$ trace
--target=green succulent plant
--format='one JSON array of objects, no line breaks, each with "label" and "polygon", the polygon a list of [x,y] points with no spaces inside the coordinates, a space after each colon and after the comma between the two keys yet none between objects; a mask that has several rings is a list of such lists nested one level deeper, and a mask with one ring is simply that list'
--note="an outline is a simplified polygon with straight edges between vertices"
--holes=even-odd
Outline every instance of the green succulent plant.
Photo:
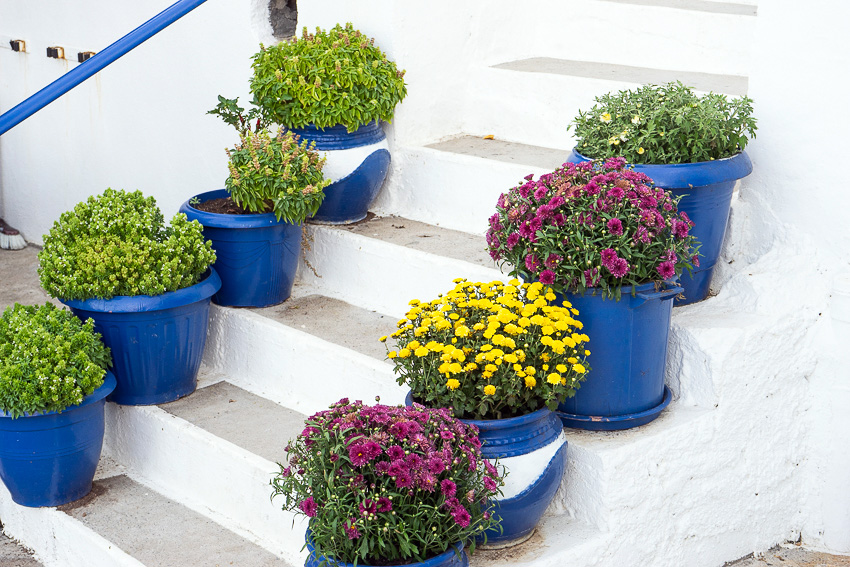
[{"label": "green succulent plant", "polygon": [[112,365],[110,351],[100,340],[100,335],[94,331],[93,319],[82,322],[70,312],[49,303],[39,306],[24,306],[17,303],[5,310],[0,318],[0,409],[14,418],[23,415],[54,411],[60,412],[68,407],[80,404],[84,398],[102,385],[107,367]]},{"label": "green succulent plant", "polygon": [[153,197],[145,197],[140,191],[128,192],[121,190],[107,189],[102,195],[90,197],[61,215],[44,239],[44,248],[38,253],[41,286],[52,296],[63,300],[100,298],[107,299],[117,296],[156,295],[194,285],[216,258],[210,242],[204,240],[201,225],[196,221],[188,221],[185,214],[177,213],[167,227]]}]

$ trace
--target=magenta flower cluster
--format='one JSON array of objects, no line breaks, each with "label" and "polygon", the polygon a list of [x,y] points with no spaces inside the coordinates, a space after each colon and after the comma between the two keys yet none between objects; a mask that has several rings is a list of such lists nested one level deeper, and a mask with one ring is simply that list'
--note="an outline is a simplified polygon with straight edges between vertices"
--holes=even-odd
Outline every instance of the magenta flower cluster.
[{"label": "magenta flower cluster", "polygon": [[[314,545],[337,559],[364,561],[358,554],[363,537],[388,542],[388,549],[405,550],[398,540],[425,533],[424,549],[430,547],[435,552],[443,552],[450,544],[469,539],[491,526],[494,520],[488,512],[489,500],[497,494],[502,482],[497,468],[481,456],[477,429],[453,418],[450,409],[429,409],[418,404],[408,407],[379,405],[369,406],[343,399],[326,410],[311,416],[301,434],[287,446],[289,462],[274,480],[275,494],[286,497],[285,508],[315,519],[310,523]],[[389,560],[409,558],[402,555],[371,559]],[[374,549],[373,540],[363,549]]]},{"label": "magenta flower cluster", "polygon": [[491,257],[498,262],[511,265],[511,274],[553,286],[558,292],[582,292],[589,288],[599,288],[607,295],[619,296],[619,289],[624,286],[667,280],[699,265],[696,240],[690,233],[693,223],[686,214],[677,210],[678,200],[668,192],[655,186],[650,178],[627,167],[622,157],[608,160],[565,165],[535,181],[530,174],[521,184],[499,197],[495,214],[490,218],[487,242]]}]

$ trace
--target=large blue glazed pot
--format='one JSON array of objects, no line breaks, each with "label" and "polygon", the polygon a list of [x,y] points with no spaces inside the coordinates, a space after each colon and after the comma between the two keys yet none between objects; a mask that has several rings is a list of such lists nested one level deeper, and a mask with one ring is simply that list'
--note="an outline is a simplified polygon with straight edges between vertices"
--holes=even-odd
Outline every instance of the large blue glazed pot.
[{"label": "large blue glazed pot", "polygon": [[[520,543],[532,535],[537,524],[556,493],[565,472],[567,460],[567,442],[560,420],[552,411],[545,408],[529,414],[512,418],[489,420],[460,420],[478,428],[482,454],[487,459],[499,459],[499,463],[508,472],[500,498],[492,500],[492,512],[500,518],[500,527],[486,531],[488,546],[502,547]],[[409,392],[406,399],[407,406],[414,402]]]},{"label": "large blue glazed pot", "polygon": [[198,373],[206,341],[211,296],[221,287],[221,281],[215,270],[210,269],[200,282],[189,287],[155,296],[117,296],[111,299],[61,300],[83,321],[92,318],[95,323],[95,331],[101,334],[104,344],[111,349],[117,386],[108,400],[125,405],[151,405],[172,401],[192,393],[196,387]]},{"label": "large blue glazed pot", "polygon": [[328,159],[323,169],[324,178],[331,180],[331,184],[324,189],[325,197],[318,211],[310,220],[326,224],[348,224],[362,220],[366,217],[369,207],[377,196],[388,173],[391,159],[386,138],[379,122],[375,121],[365,125],[350,133],[341,125],[320,129],[311,125],[290,130],[302,138],[315,143],[315,148]]},{"label": "large blue glazed pot", "polygon": [[[721,251],[736,181],[750,174],[753,168],[752,163],[745,151],[731,157],[713,161],[681,164],[646,164],[634,165],[634,170],[646,174],[660,187],[671,192],[675,197],[682,197],[678,209],[685,212],[695,224],[691,232],[701,244],[700,251],[700,266],[694,269],[692,276],[685,273],[680,277],[684,298],[675,300],[676,305],[684,305],[703,300],[708,296],[713,270]],[[568,163],[580,163],[590,159],[573,150],[567,159]]]},{"label": "large blue glazed pot", "polygon": [[78,405],[67,408],[63,411],[21,416],[15,419],[0,411],[0,475],[14,502],[27,507],[59,506],[86,496],[91,490],[92,482],[101,453],[104,434],[104,399],[116,388],[116,378],[111,372],[107,372],[103,384]]},{"label": "large blue glazed pot", "polygon": [[[469,567],[469,561],[462,543],[457,543],[452,546],[445,552],[423,562],[416,562],[403,565],[422,567]],[[317,552],[314,546],[309,529],[306,535],[306,546],[309,554],[304,567],[354,567],[353,564],[335,561],[334,559],[326,557]],[[365,567],[370,567],[366,563],[357,563]],[[401,563],[396,566],[401,567]]]},{"label": "large blue glazed pot", "polygon": [[555,303],[559,304],[566,299],[578,310],[584,333],[590,337],[588,362],[590,370],[573,398],[569,398],[559,406],[558,415],[566,427],[590,430],[623,430],[646,424],[656,418],[672,399],[671,393],[665,385],[665,372],[668,342],[674,296],[682,292],[682,288],[669,281],[658,291],[652,283],[622,288],[621,300],[607,299],[594,293],[557,295]]},{"label": "large blue glazed pot", "polygon": [[[274,213],[250,214],[223,214],[201,211],[186,201],[179,209],[186,214],[189,220],[197,220],[203,227],[204,237],[212,242],[217,258],[213,266],[220,276],[222,283],[221,288],[212,298],[216,304],[226,306],[261,307],[279,304],[289,298],[293,286],[301,249],[301,225],[288,223],[277,219]],[[229,192],[223,189],[203,193],[195,196],[200,202],[229,197]]]}]

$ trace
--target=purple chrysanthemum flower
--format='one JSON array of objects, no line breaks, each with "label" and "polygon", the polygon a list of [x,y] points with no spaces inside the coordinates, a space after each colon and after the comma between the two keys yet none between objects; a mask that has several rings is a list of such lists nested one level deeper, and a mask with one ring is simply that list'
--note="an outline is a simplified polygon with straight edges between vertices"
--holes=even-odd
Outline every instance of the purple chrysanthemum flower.
[{"label": "purple chrysanthemum flower", "polygon": [[451,514],[457,524],[462,527],[466,527],[469,525],[471,517],[468,511],[462,506],[457,506],[452,510]]},{"label": "purple chrysanthemum flower", "polygon": [[602,266],[610,269],[610,267],[614,261],[618,259],[616,251],[610,248],[602,249],[601,256],[601,262]]},{"label": "purple chrysanthemum flower", "polygon": [[355,443],[349,446],[349,458],[353,466],[358,467],[362,466],[368,462],[369,460],[365,446],[365,443]]},{"label": "purple chrysanthemum flower", "polygon": [[428,461],[428,470],[433,474],[439,474],[445,470],[446,468],[445,462],[438,456],[431,456]]},{"label": "purple chrysanthemum flower", "polygon": [[618,258],[612,262],[607,268],[615,278],[621,278],[630,272],[630,267],[627,261],[623,258]]},{"label": "purple chrysanthemum flower", "polygon": [[408,487],[412,485],[412,477],[409,472],[403,471],[395,476],[396,487],[401,488]]},{"label": "purple chrysanthemum flower", "polygon": [[699,267],[700,265],[699,259],[697,254],[695,254],[691,259],[692,264],[696,267]]},{"label": "purple chrysanthemum flower", "polygon": [[379,497],[377,503],[377,512],[381,513],[388,512],[392,511],[392,502],[389,498],[385,497]]},{"label": "purple chrysanthemum flower", "polygon": [[394,446],[389,447],[386,452],[390,459],[393,461],[404,458],[405,454],[404,450],[401,446],[397,445],[392,445]]},{"label": "purple chrysanthemum flower", "polygon": [[452,481],[448,479],[444,479],[440,484],[442,493],[448,498],[453,497],[456,493],[456,484]]},{"label": "purple chrysanthemum flower", "polygon": [[540,284],[548,285],[552,285],[555,281],[555,273],[551,270],[547,269],[542,271],[539,277]]},{"label": "purple chrysanthemum flower", "polygon": [[376,513],[377,509],[377,505],[376,502],[370,499],[366,499],[364,502],[359,505],[359,510],[361,515],[367,515]]},{"label": "purple chrysanthemum flower", "polygon": [[483,479],[483,483],[486,489],[490,491],[494,491],[497,489],[497,485],[495,481],[491,478],[489,476],[485,476]]},{"label": "purple chrysanthemum flower", "polygon": [[318,509],[318,505],[314,500],[312,496],[299,503],[299,508],[306,516],[311,517],[315,517]]},{"label": "purple chrysanthemum flower", "polygon": [[673,223],[673,231],[674,235],[678,238],[683,239],[687,238],[689,230],[687,223],[682,221],[674,220]]},{"label": "purple chrysanthemum flower", "polygon": [[673,263],[669,261],[664,261],[658,265],[657,270],[660,276],[664,279],[668,279],[672,277],[675,273],[675,268]]},{"label": "purple chrysanthemum flower", "polygon": [[607,223],[608,230],[615,235],[623,235],[623,228],[622,221],[618,218],[611,218]]},{"label": "purple chrysanthemum flower", "polygon": [[506,243],[507,249],[512,250],[516,246],[520,239],[520,235],[516,232],[512,232],[507,238]]},{"label": "purple chrysanthemum flower", "polygon": [[355,518],[350,518],[344,525],[344,529],[347,536],[349,540],[358,539],[361,535],[355,526]]},{"label": "purple chrysanthemum flower", "polygon": [[537,272],[540,264],[540,261],[532,254],[528,254],[525,258],[525,265],[528,270],[532,272]]}]

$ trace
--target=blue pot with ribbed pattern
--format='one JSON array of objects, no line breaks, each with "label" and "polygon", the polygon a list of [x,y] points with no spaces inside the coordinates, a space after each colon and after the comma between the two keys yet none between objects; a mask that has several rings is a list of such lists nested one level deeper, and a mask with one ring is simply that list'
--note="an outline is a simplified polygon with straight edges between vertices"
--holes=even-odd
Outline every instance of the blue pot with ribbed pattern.
[{"label": "blue pot with ribbed pattern", "polygon": [[[694,224],[690,232],[701,244],[699,251],[699,266],[695,268],[692,274],[684,273],[679,278],[683,291],[683,298],[675,299],[675,305],[686,305],[705,299],[709,293],[713,271],[720,254],[726,230],[735,183],[752,172],[752,163],[746,152],[741,152],[732,157],[706,162],[675,164],[643,164],[633,165],[634,170],[648,175],[657,186],[669,191],[676,197],[681,197],[678,210],[686,213]],[[567,158],[567,163],[580,163],[591,159],[573,150]]]},{"label": "blue pot with ribbed pattern", "polygon": [[[535,528],[554,497],[565,473],[567,461],[567,442],[561,422],[554,412],[544,408],[528,414],[511,418],[488,420],[460,420],[466,424],[477,426],[482,444],[482,455],[489,460],[497,459],[507,472],[501,497],[491,500],[493,514],[500,518],[499,527],[486,531],[488,546],[505,547],[520,543],[532,536]],[[409,405],[414,402],[409,392],[405,401]]]},{"label": "blue pot with ribbed pattern", "polygon": [[53,411],[42,414],[25,414],[14,419],[7,413],[0,411],[0,476],[9,491],[13,501],[20,505],[30,507],[59,506],[82,498],[91,491],[92,482],[101,453],[105,428],[104,413],[105,398],[116,388],[116,380],[112,372],[107,372],[103,384],[78,405],[69,407],[60,412]]},{"label": "blue pot with ribbed pattern", "polygon": [[221,306],[262,307],[279,304],[289,298],[293,287],[301,250],[301,224],[293,224],[276,218],[275,213],[237,214],[225,214],[202,211],[191,204],[195,198],[199,203],[231,196],[226,189],[201,193],[182,205],[179,211],[186,214],[189,220],[197,220],[203,227],[204,238],[210,240],[217,257],[213,267],[221,278],[221,288],[213,297],[213,302]]},{"label": "blue pot with ribbed pattern", "polygon": [[[392,564],[398,567],[469,567],[469,560],[461,542],[450,546],[448,550],[434,557],[421,562],[416,562],[404,564]],[[354,567],[354,564],[337,561],[330,557],[326,557],[316,550],[312,539],[310,530],[308,529],[305,537],[307,550],[309,554],[305,562],[305,567]],[[363,563],[358,563],[356,564],[364,567],[369,567],[369,564]]]},{"label": "blue pot with ribbed pattern", "polygon": [[117,386],[108,399],[122,405],[152,405],[173,401],[191,393],[196,389],[197,377],[206,341],[211,297],[221,288],[221,279],[211,267],[198,284],[155,296],[117,296],[110,299],[61,300],[82,321],[93,318],[96,332],[101,334],[103,343],[111,349]]},{"label": "blue pot with ribbed pattern", "polygon": [[349,133],[345,126],[339,125],[322,129],[312,125],[291,129],[293,133],[315,144],[315,149],[327,159],[323,169],[324,177],[332,183],[324,189],[325,197],[317,213],[311,217],[311,221],[326,224],[349,224],[365,219],[369,208],[379,193],[388,173],[391,159],[387,141],[379,121],[374,121]]}]

